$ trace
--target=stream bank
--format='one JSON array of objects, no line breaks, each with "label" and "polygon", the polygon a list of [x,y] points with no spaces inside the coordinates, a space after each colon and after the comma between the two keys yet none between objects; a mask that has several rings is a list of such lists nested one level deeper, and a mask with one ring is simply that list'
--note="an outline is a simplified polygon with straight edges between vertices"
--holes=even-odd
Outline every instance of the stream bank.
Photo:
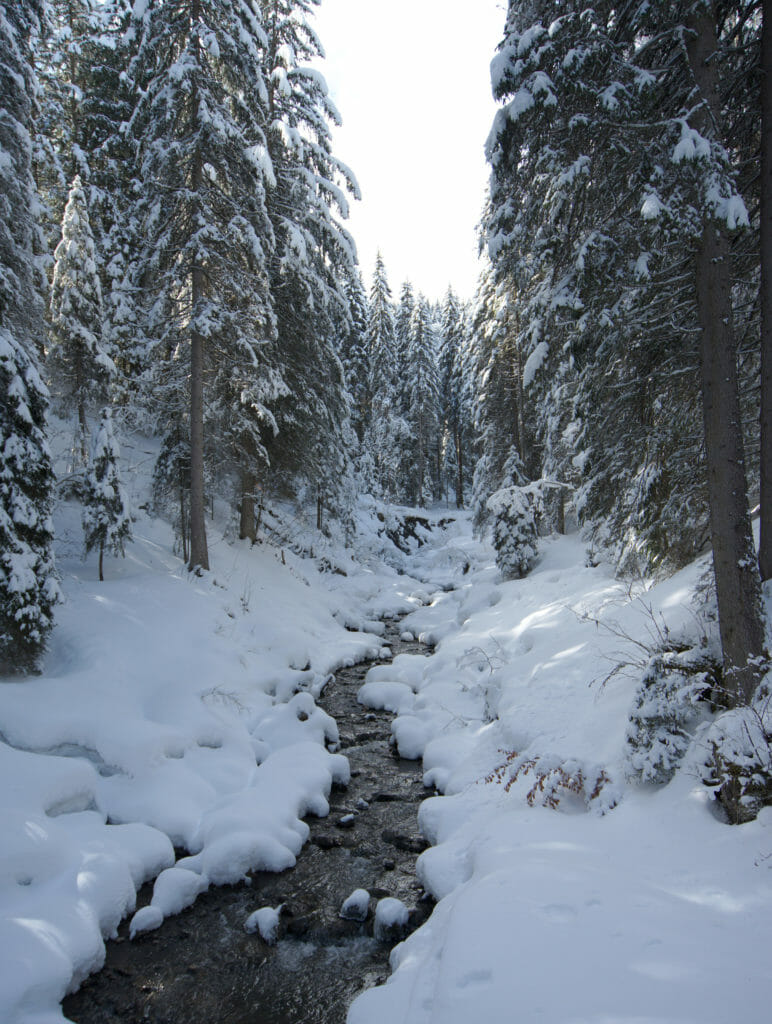
[{"label": "stream bank", "polygon": [[[410,912],[406,933],[419,926],[431,913],[431,902],[415,880],[415,859],[426,845],[417,828],[417,805],[428,795],[423,786],[421,762],[399,759],[389,744],[391,717],[387,712],[372,712],[357,703],[357,693],[372,662],[339,670],[318,703],[338,721],[341,751],[350,759],[350,786],[332,791],[328,817],[307,819],[312,833],[294,868],[281,874],[255,872],[245,884],[211,889],[181,914],[166,919],[160,929],[128,941],[128,922],[122,923],[117,941],[108,942],[105,966],[62,1003],[65,1015],[78,1024],[344,1024],[348,1007],[358,993],[388,978],[391,944],[373,939],[373,910],[378,899],[388,896],[403,900]],[[281,907],[279,939],[274,947],[244,930],[244,922],[258,907]],[[369,915],[364,923],[340,919],[339,912],[344,899],[360,887],[371,893]],[[387,622],[384,642],[394,655],[426,651],[418,642],[401,640],[399,622]],[[139,893],[138,907],[150,901],[152,885]]]}]

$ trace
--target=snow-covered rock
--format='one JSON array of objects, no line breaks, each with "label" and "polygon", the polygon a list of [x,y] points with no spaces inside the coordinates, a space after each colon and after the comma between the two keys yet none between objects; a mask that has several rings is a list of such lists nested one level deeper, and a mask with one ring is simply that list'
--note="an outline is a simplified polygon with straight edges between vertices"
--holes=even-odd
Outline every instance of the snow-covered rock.
[{"label": "snow-covered rock", "polygon": [[369,906],[370,895],[367,890],[360,888],[353,891],[344,901],[340,910],[340,917],[346,920],[363,921],[366,919]]}]

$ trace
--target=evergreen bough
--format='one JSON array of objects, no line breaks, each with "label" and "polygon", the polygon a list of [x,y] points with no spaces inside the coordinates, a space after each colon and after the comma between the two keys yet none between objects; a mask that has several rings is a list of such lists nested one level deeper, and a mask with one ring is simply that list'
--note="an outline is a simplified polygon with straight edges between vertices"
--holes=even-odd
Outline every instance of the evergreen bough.
[{"label": "evergreen bough", "polygon": [[0,440],[0,674],[26,674],[35,670],[53,623],[53,609],[59,597],[52,550],[51,495],[53,476],[49,451],[44,431],[47,394],[33,361],[8,331],[0,327]]}]

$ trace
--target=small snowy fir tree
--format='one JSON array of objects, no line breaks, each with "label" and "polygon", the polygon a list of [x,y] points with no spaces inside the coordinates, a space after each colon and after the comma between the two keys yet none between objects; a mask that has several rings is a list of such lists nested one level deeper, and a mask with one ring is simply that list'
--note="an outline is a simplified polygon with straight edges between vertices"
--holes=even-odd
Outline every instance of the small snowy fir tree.
[{"label": "small snowy fir tree", "polygon": [[77,412],[79,437],[78,446],[81,463],[86,463],[88,434],[87,411],[92,403],[104,398],[108,382],[115,371],[114,363],[102,347],[102,299],[100,282],[96,267],[94,241],[90,226],[86,192],[77,174],[71,186],[62,224],[62,238],[56,250],[50,303],[51,337],[48,364],[52,377],[52,389],[64,406]]},{"label": "small snowy fir tree", "polygon": [[496,553],[496,562],[503,576],[507,578],[521,578],[529,572],[538,552],[538,536],[537,517],[539,509],[538,495],[533,488],[513,486],[499,489],[487,500],[487,509],[493,517],[493,542]]},{"label": "small snowy fir tree", "polygon": [[689,649],[685,651],[665,651],[653,655],[646,666],[633,703],[626,736],[628,770],[630,775],[646,783],[665,784],[673,777],[693,738],[697,727],[708,718],[708,701],[716,684],[718,666],[707,652],[699,649]]},{"label": "small snowy fir tree", "polygon": [[92,451],[91,463],[85,485],[83,521],[86,554],[95,548],[99,549],[99,580],[103,581],[103,557],[106,547],[116,555],[124,556],[124,543],[131,538],[131,520],[127,495],[118,475],[119,448],[113,433],[111,409],[105,408],[102,412],[101,419]]}]

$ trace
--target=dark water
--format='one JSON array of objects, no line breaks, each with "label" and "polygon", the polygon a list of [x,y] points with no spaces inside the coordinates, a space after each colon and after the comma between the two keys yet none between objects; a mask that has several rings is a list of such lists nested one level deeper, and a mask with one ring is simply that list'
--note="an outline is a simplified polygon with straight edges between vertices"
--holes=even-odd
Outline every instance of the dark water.
[{"label": "dark water", "polygon": [[[312,833],[293,870],[281,874],[255,873],[249,883],[210,890],[184,913],[166,920],[160,929],[128,942],[128,922],[122,925],[119,940],[108,943],[106,966],[63,1002],[65,1016],[81,1024],[342,1024],[354,995],[387,978],[390,945],[372,938],[373,908],[378,897],[397,896],[410,908],[410,931],[429,915],[432,906],[414,879],[415,858],[425,845],[416,825],[417,805],[427,794],[421,783],[421,763],[400,760],[389,745],[391,716],[358,706],[355,696],[370,665],[341,670],[327,688],[320,703],[338,722],[342,751],[349,758],[353,776],[349,787],[331,793],[331,811],[327,819],[307,819]],[[278,943],[271,948],[257,935],[244,932],[244,921],[255,908],[284,904]],[[363,924],[339,918],[342,901],[357,887],[371,892],[370,914]],[[421,645],[399,641],[399,625],[389,622],[385,639],[393,654],[422,651]],[[138,906],[150,901],[152,886],[140,892]]]}]

